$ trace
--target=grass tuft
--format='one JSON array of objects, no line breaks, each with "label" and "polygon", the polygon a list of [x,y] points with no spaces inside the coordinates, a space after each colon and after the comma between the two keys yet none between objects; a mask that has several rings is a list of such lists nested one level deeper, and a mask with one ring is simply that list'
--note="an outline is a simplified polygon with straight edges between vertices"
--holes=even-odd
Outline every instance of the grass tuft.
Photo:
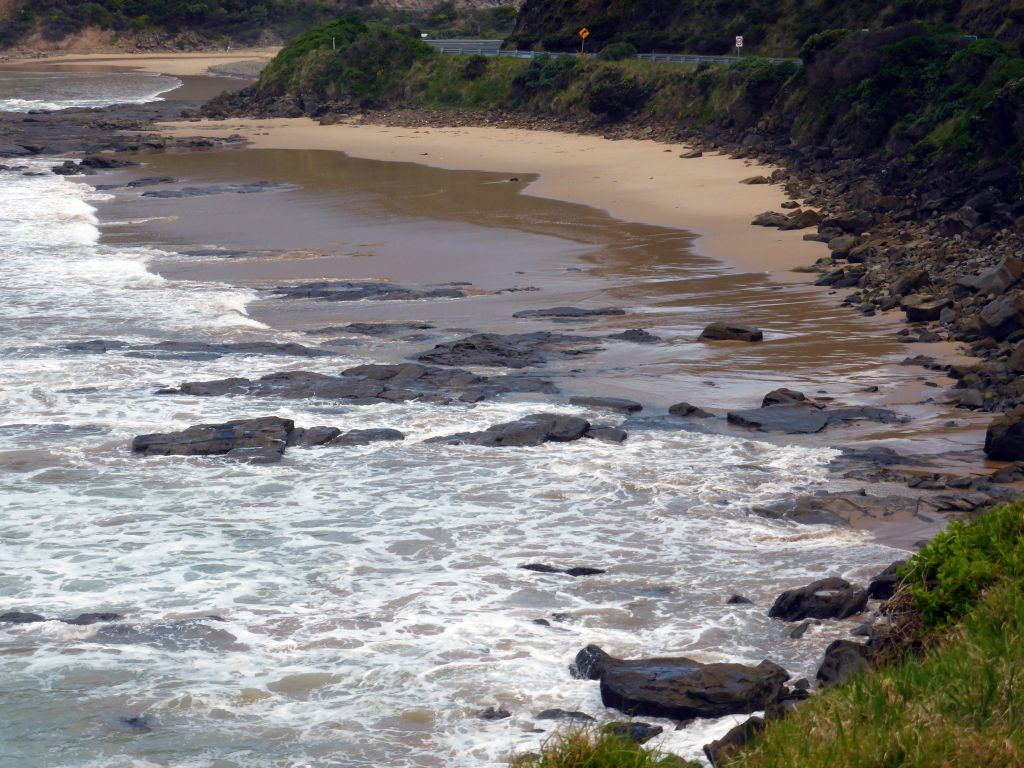
[{"label": "grass tuft", "polygon": [[543,744],[539,752],[516,756],[511,762],[511,768],[699,768],[700,764],[686,761],[675,755],[646,749],[629,738],[617,734],[608,727],[574,729],[556,733]]}]

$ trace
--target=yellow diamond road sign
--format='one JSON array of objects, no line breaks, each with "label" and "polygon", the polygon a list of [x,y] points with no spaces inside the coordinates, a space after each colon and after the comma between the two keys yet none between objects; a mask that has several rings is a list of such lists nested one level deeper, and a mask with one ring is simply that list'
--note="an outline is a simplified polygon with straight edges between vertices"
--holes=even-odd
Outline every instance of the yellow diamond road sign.
[{"label": "yellow diamond road sign", "polygon": [[578,34],[581,38],[585,40],[590,34],[589,30],[585,27],[581,29],[580,29]]}]

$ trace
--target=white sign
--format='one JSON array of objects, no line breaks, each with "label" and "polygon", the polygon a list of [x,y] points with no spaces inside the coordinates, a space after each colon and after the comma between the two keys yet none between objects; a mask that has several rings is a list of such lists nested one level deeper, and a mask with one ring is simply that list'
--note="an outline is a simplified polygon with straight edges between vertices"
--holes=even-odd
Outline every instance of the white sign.
[{"label": "white sign", "polygon": [[735,40],[735,44],[736,48],[742,48],[744,44],[744,40],[743,36],[736,36]]}]

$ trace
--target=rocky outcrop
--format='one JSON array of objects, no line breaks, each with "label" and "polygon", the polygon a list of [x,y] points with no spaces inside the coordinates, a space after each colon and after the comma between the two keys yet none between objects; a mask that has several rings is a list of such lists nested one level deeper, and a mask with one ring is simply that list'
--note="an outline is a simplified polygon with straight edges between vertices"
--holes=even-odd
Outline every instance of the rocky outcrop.
[{"label": "rocky outcrop", "polygon": [[274,296],[287,299],[311,299],[332,302],[369,301],[398,301],[464,298],[467,294],[464,286],[445,286],[417,289],[394,285],[389,283],[374,282],[321,281],[290,286],[281,286],[270,291]]},{"label": "rocky outcrop", "polygon": [[428,352],[419,355],[416,359],[421,362],[449,366],[470,366],[503,367],[517,369],[544,364],[551,354],[574,355],[597,351],[598,347],[581,348],[579,344],[590,342],[588,338],[541,331],[533,333],[507,335],[491,333],[476,334],[451,342],[440,343]]},{"label": "rocky outcrop", "polygon": [[900,560],[894,562],[881,572],[870,579],[868,589],[868,594],[871,599],[883,600],[890,600],[894,595],[896,589],[900,582],[898,575],[898,571],[907,564],[907,560]]},{"label": "rocky outcrop", "polygon": [[723,322],[715,322],[705,327],[699,338],[704,341],[733,341],[754,342],[763,341],[763,333],[760,329]]},{"label": "rocky outcrop", "polygon": [[599,680],[603,704],[633,716],[646,716],[685,720],[697,717],[711,718],[760,710],[783,695],[789,674],[776,664],[766,660],[756,667],[724,663],[703,664],[684,657],[651,658],[628,660],[614,658],[592,644],[577,654],[573,670],[575,675],[584,679]]},{"label": "rocky outcrop", "polygon": [[475,402],[513,392],[556,394],[559,390],[549,381],[535,377],[519,376],[486,377],[458,369],[425,366],[413,363],[390,365],[365,365],[345,370],[338,376],[305,371],[293,371],[270,374],[255,380],[241,377],[201,382],[187,382],[178,387],[159,390],[157,394],[177,394],[197,396],[245,395],[294,399],[316,398],[346,401],[355,404],[391,403],[418,400],[434,402]]},{"label": "rocky outcrop", "polygon": [[221,455],[256,463],[268,463],[279,461],[283,455],[294,427],[293,420],[277,417],[236,420],[217,425],[198,425],[179,432],[142,435],[135,438],[132,446],[133,452],[148,456],[204,456]]},{"label": "rocky outcrop", "polygon": [[545,413],[531,415],[513,422],[494,425],[481,432],[467,432],[428,439],[427,443],[441,443],[449,445],[473,445],[489,447],[533,447],[549,442],[571,442],[587,437],[594,437],[593,432],[595,428],[585,419],[574,416]]},{"label": "rocky outcrop", "polygon": [[841,578],[833,577],[817,581],[807,586],[783,592],[776,600],[769,611],[769,616],[787,621],[798,621],[809,618],[820,619],[842,619],[863,611],[867,605],[869,592]]}]

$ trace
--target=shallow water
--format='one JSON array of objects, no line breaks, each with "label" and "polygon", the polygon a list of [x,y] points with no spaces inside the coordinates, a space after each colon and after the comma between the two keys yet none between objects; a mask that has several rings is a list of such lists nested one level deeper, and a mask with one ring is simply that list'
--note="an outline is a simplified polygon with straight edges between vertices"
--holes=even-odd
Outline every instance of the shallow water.
[{"label": "shallow water", "polygon": [[[774,293],[754,276],[735,278],[689,251],[689,234],[620,224],[597,212],[521,198],[523,207],[500,219],[470,205],[481,196],[482,176],[417,172],[417,188],[405,170],[387,178],[364,166],[341,197],[293,170],[299,155],[270,158],[295,190],[199,200],[190,226],[188,206],[99,193],[86,184],[53,176],[0,175],[0,321],[4,364],[0,371],[0,611],[25,610],[63,618],[87,611],[121,611],[125,622],[79,627],[56,622],[0,627],[0,714],[4,761],[26,768],[140,766],[498,766],[512,750],[534,749],[553,727],[532,717],[545,708],[579,709],[606,720],[596,683],[571,679],[566,668],[579,648],[594,641],[618,656],[685,654],[703,660],[778,661],[797,676],[812,674],[825,643],[851,628],[841,623],[790,641],[786,625],[766,619],[767,606],[781,588],[829,573],[864,577],[901,554],[858,534],[750,517],[748,507],[822,485],[833,451],[821,444],[782,446],[744,437],[679,431],[656,419],[633,424],[623,447],[590,442],[508,451],[421,444],[427,437],[488,426],[552,406],[519,398],[471,406],[416,403],[363,407],[328,402],[155,396],[154,389],[183,381],[302,368],[326,372],[407,354],[404,345],[370,342],[331,358],[229,357],[203,362],[67,352],[65,343],[85,340],[316,341],[302,331],[326,320],[422,318],[483,329],[509,327],[507,309],[574,295],[597,303],[621,301],[675,342],[651,354],[614,348],[595,359],[592,383],[556,369],[566,386],[634,390],[644,402],[684,399],[714,365],[724,381],[722,403],[762,390],[766,352],[709,353],[694,367],[691,328],[741,295],[785,326],[797,299],[825,319],[832,316],[800,289],[771,307],[762,302]],[[535,264],[521,280],[543,283],[543,296],[335,307],[282,309],[258,298],[257,287],[296,277],[276,257],[248,256],[241,267],[179,254],[189,246],[256,247],[231,241],[235,228],[209,214],[249,204],[250,237],[305,214],[318,235],[289,242],[328,251],[316,274],[405,277],[413,256],[421,270],[437,249],[420,238],[425,226],[446,245],[432,279],[441,282],[486,240]],[[137,434],[271,412],[304,426],[395,427],[409,435],[404,443],[289,451],[281,465],[256,467],[210,459],[134,458],[128,448]],[[141,173],[274,178],[272,167],[242,154],[154,159]],[[848,331],[864,380],[883,378],[894,354],[866,329]],[[692,757],[728,720],[666,731],[662,745]],[[607,574],[579,579],[520,570],[531,561],[606,568]],[[498,289],[519,271],[507,262],[502,273],[480,256],[473,283]],[[786,376],[811,378],[827,364],[794,350]],[[494,704],[514,712],[511,719],[484,723],[474,714]],[[102,238],[97,209],[122,222]],[[614,422],[618,418],[561,405],[558,409]],[[750,596],[755,606],[727,606],[733,592]],[[343,248],[362,248],[369,256],[337,259]],[[641,376],[634,369],[641,354],[655,355]]]},{"label": "shallow water", "polygon": [[52,64],[44,68],[32,69],[21,66],[15,70],[0,68],[0,112],[28,112],[34,110],[46,110],[50,111],[79,108],[97,108],[123,103],[146,103],[159,100],[161,95],[180,86],[182,82],[176,78],[139,72],[113,72],[97,67],[97,71],[69,73]]}]

